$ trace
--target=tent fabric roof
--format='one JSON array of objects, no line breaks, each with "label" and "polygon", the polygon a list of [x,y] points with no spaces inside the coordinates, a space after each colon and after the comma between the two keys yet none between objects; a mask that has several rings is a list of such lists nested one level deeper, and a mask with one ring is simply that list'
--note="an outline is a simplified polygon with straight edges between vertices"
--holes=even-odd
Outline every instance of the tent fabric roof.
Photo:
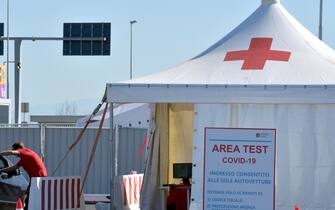
[{"label": "tent fabric roof", "polygon": [[262,4],[276,3],[280,3],[280,0],[262,0]]},{"label": "tent fabric roof", "polygon": [[[286,10],[279,2],[279,0],[262,0],[262,5],[250,16],[242,23],[231,32],[212,46],[197,56],[176,67],[161,72],[135,79],[107,85],[109,95],[118,101],[119,95],[116,91],[121,91],[123,95],[123,100],[134,98],[131,93],[135,87],[149,87],[153,88],[158,85],[160,88],[165,85],[170,87],[183,85],[196,86],[255,86],[267,86],[271,85],[294,86],[298,85],[305,86],[331,86],[335,85],[335,52],[306,29],[293,17]],[[149,94],[154,94],[151,89]],[[147,101],[144,97],[143,102]]]}]

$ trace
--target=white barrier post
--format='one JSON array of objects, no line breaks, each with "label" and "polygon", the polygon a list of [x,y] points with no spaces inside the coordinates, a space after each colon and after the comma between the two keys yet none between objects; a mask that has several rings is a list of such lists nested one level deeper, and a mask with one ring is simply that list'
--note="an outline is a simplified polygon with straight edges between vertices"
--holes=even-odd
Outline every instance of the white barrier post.
[{"label": "white barrier post", "polygon": [[140,210],[140,194],[142,186],[143,180],[143,174],[134,174],[130,175],[127,175],[121,176],[121,185],[122,203],[123,209],[128,210]]},{"label": "white barrier post", "polygon": [[52,210],[56,209],[69,210],[85,210],[85,205],[84,200],[82,194],[79,198],[80,193],[81,181],[80,177],[35,177],[31,179],[31,184],[29,198],[29,203],[28,210]]}]

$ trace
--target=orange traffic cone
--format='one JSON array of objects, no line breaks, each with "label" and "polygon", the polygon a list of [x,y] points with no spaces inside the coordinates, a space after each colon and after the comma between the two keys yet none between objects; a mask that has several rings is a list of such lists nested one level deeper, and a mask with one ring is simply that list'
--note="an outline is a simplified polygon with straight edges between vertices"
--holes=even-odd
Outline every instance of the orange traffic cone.
[{"label": "orange traffic cone", "polygon": [[23,208],[23,204],[21,198],[19,198],[16,204],[16,210],[23,210],[24,206]]}]

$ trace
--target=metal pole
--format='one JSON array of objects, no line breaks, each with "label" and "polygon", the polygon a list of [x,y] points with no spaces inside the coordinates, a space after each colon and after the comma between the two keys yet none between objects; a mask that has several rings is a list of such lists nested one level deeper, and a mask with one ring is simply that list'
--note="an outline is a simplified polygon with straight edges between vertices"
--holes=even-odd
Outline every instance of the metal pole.
[{"label": "metal pole", "polygon": [[[104,37],[81,37],[75,38],[67,37],[69,38],[63,37],[10,37],[7,35],[7,37],[0,37],[0,40],[7,40],[7,44],[9,39],[10,40],[14,40],[14,55],[15,53],[14,62],[15,66],[14,77],[14,86],[15,90],[14,95],[14,123],[20,123],[20,70],[19,65],[21,62],[21,45],[22,41],[63,41],[61,40],[68,41],[104,41],[107,39]],[[10,61],[7,60],[7,95],[9,88],[8,84],[9,80],[8,74],[9,74],[8,68]],[[8,49],[8,43],[7,45],[7,51]],[[7,29],[7,33],[8,33],[8,27]],[[9,95],[6,97],[9,98]],[[9,53],[7,53],[8,57]]]},{"label": "metal pole", "polygon": [[130,79],[132,79],[132,22],[130,25]]},{"label": "metal pole", "polygon": [[45,147],[46,143],[45,145],[46,139],[46,125],[45,123],[41,123],[40,126],[40,143],[41,151],[40,149],[41,154],[41,158],[44,163],[45,163]]},{"label": "metal pole", "polygon": [[130,79],[132,79],[132,73],[133,75],[132,70],[132,25],[138,22],[136,20],[132,20],[131,22],[130,20]]},{"label": "metal pole", "polygon": [[115,151],[114,156],[114,160],[115,164],[114,169],[114,190],[113,188],[114,196],[114,206],[116,210],[119,206],[118,203],[118,199],[117,194],[120,193],[118,189],[117,191],[117,186],[119,186],[117,182],[119,181],[118,176],[118,154],[119,132],[119,127],[120,126],[116,125],[114,127],[115,132],[114,139],[115,139],[114,142]]},{"label": "metal pole", "polygon": [[115,154],[114,148],[115,149],[114,143],[115,139],[114,137],[115,135],[114,131],[113,112],[113,103],[109,103],[109,107],[110,125],[111,142],[110,157],[111,168],[110,175],[110,210],[114,210],[114,195],[113,191],[114,187],[114,179],[115,181],[114,173],[115,167],[113,155]]},{"label": "metal pole", "polygon": [[15,56],[14,61],[15,59],[15,72],[14,74],[15,78],[14,82],[15,90],[14,98],[15,114],[14,112],[15,122],[13,122],[17,124],[20,123],[20,82],[20,70],[19,65],[21,62],[21,46],[22,40],[15,40],[14,43],[15,49],[14,47]]},{"label": "metal pole", "polygon": [[11,40],[32,41],[106,41],[106,38],[104,37],[36,37],[32,36],[30,37],[0,37],[0,40],[7,40],[5,39]]},{"label": "metal pole", "polygon": [[323,38],[323,0],[320,0],[320,9],[319,24],[319,39],[322,40]]},{"label": "metal pole", "polygon": [[6,67],[7,81],[6,80],[7,84],[6,89],[7,95],[7,99],[9,99],[9,0],[7,0],[7,63]]}]

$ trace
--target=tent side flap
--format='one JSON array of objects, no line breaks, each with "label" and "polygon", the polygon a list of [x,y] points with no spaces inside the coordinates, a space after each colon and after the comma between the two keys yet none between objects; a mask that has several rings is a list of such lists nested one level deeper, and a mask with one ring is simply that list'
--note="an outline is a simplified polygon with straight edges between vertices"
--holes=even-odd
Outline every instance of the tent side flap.
[{"label": "tent side flap", "polygon": [[107,90],[108,102],[114,102],[118,103],[129,102],[135,103],[139,102],[156,103],[246,103],[291,104],[321,104],[319,103],[330,104],[335,103],[335,86],[333,85],[328,86],[322,85],[310,85],[306,86],[300,85],[268,85],[270,86],[262,85],[190,85],[138,84],[107,84]]}]

